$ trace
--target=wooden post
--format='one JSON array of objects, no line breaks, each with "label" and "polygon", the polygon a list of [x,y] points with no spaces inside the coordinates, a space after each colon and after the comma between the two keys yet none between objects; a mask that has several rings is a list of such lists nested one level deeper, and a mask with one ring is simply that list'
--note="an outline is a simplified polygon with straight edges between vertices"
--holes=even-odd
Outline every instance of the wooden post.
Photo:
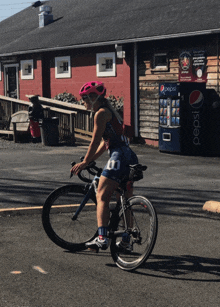
[{"label": "wooden post", "polygon": [[45,109],[47,113],[46,117],[50,118],[51,116],[51,112],[50,107],[46,107]]},{"label": "wooden post", "polygon": [[75,130],[75,113],[70,113],[70,125],[71,141],[74,145],[75,143],[75,132],[74,134]]},{"label": "wooden post", "polygon": [[13,122],[13,139],[16,144],[17,142],[17,137],[16,124],[17,123]]},{"label": "wooden post", "polygon": [[89,126],[90,114],[86,114],[86,124],[85,122],[86,125],[85,130],[88,131],[89,131]]},{"label": "wooden post", "polygon": [[15,113],[15,102],[13,101],[11,101],[11,115]]}]

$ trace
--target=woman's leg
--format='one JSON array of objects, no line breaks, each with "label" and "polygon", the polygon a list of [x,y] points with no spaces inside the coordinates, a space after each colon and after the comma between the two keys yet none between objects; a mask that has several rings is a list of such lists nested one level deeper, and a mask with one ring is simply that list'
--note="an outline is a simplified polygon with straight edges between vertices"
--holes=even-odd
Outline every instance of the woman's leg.
[{"label": "woman's leg", "polygon": [[101,176],[99,182],[96,198],[97,198],[97,221],[98,227],[108,227],[109,219],[110,218],[109,203],[112,195],[117,188],[119,184],[115,181],[111,179]]},{"label": "woman's leg", "polygon": [[98,188],[96,196],[97,200],[97,217],[98,233],[98,237],[93,240],[93,241],[86,243],[86,246],[90,249],[95,249],[96,250],[100,248],[104,250],[108,248],[109,242],[108,238],[107,237],[108,227],[110,215],[109,207],[109,203],[112,195],[119,184],[115,181],[111,179],[109,179],[103,176],[101,176],[99,182]]}]

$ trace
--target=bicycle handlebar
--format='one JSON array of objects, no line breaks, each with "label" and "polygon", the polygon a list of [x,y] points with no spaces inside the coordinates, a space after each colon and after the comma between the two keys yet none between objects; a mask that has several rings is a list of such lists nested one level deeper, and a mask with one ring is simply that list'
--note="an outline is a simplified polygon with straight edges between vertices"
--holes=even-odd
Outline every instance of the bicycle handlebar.
[{"label": "bicycle handlebar", "polygon": [[[85,170],[90,174],[93,176],[97,175],[100,176],[102,172],[102,168],[98,168],[95,161],[91,161],[86,167],[84,170],[80,171],[77,175],[79,178],[81,180],[85,182],[90,183],[92,182],[92,180],[87,178],[84,176],[83,176],[82,172]],[[71,162],[72,167],[77,163],[75,162]],[[73,173],[70,173],[70,179],[73,175]],[[83,161],[83,158],[85,157],[81,157],[80,160]]]}]

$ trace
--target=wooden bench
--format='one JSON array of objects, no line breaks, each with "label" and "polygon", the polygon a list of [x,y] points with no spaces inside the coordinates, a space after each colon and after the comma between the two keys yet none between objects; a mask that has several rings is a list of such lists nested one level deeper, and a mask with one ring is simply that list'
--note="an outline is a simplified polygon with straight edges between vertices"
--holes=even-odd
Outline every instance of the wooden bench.
[{"label": "wooden bench", "polygon": [[7,130],[0,130],[0,134],[8,135],[12,135],[15,133],[13,131]]},{"label": "wooden bench", "polygon": [[11,119],[10,123],[9,130],[0,130],[0,134],[8,135],[13,135],[13,139],[15,143],[17,142],[18,138],[18,134],[29,134],[29,124],[28,111],[22,110],[23,111],[19,111],[11,115]]}]

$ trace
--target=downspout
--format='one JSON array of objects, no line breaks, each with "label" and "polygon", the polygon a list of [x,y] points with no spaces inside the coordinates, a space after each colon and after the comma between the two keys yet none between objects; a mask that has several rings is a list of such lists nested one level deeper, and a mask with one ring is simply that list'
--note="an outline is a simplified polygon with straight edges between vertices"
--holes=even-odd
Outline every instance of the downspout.
[{"label": "downspout", "polygon": [[137,137],[139,136],[139,132],[138,125],[139,127],[138,114],[138,73],[137,56],[137,49],[138,51],[137,43],[134,43],[134,129],[135,137]]}]

